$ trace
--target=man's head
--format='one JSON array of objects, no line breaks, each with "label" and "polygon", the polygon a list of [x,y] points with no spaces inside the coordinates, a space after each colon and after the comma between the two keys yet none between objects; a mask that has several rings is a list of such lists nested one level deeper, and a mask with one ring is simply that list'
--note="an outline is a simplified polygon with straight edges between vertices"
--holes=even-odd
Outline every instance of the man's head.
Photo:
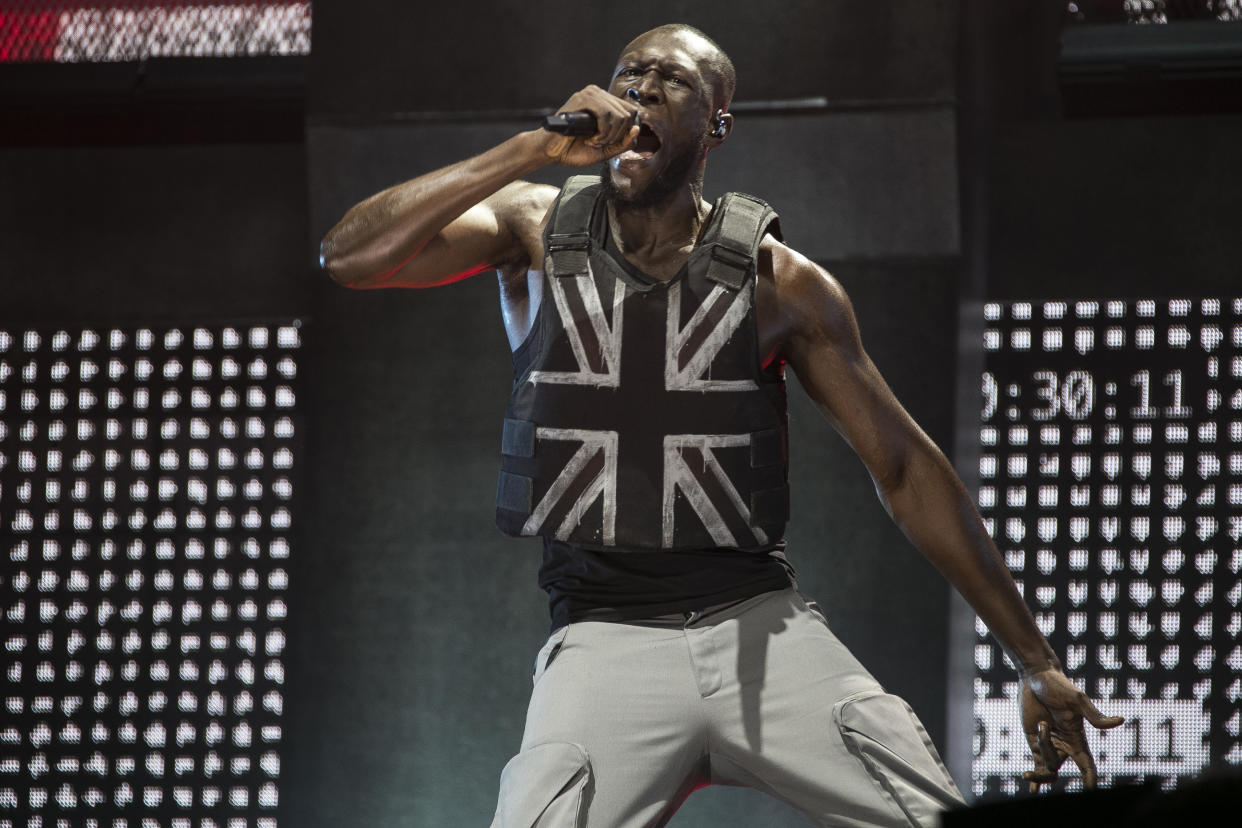
[{"label": "man's head", "polygon": [[622,58],[643,41],[654,36],[668,36],[679,42],[687,52],[699,61],[701,69],[708,78],[711,85],[713,96],[713,107],[727,111],[736,87],[736,75],[732,61],[720,46],[702,31],[687,24],[673,23],[657,27],[638,36],[622,51]]},{"label": "man's head", "polygon": [[722,144],[732,127],[732,115],[727,112],[735,85],[735,73],[730,59],[714,41],[698,30],[685,24],[666,24],[636,37],[621,53],[608,90],[639,104],[639,120],[643,128],[635,147],[610,161],[603,176],[611,197],[618,202],[638,207],[657,205],[691,184],[701,186],[706,151]]}]

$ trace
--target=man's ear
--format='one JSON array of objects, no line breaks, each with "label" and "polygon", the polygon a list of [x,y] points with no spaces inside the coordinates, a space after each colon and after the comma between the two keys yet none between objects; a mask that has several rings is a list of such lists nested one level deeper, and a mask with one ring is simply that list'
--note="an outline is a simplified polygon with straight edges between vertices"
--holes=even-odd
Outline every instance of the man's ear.
[{"label": "man's ear", "polygon": [[709,123],[709,127],[707,135],[707,143],[709,147],[719,146],[727,137],[731,131],[733,124],[733,115],[718,109]]}]

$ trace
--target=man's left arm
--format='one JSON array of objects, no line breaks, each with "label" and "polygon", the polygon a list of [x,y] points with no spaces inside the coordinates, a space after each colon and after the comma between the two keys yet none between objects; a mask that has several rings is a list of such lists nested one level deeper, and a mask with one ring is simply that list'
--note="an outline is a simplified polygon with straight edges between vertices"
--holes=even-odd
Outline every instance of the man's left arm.
[{"label": "man's left arm", "polygon": [[774,278],[762,281],[760,300],[769,299],[768,318],[778,318],[782,333],[780,355],[791,366],[810,397],[862,459],[872,477],[883,506],[918,550],[947,577],[989,627],[1019,671],[1023,721],[1035,760],[1035,770],[1025,775],[1033,789],[1056,778],[1056,771],[1068,756],[1082,769],[1085,786],[1094,787],[1097,772],[1083,733],[1083,717],[1099,728],[1117,727],[1124,719],[1106,716],[1064,675],[1060,662],[1043,636],[987,532],[965,488],[945,456],[906,412],[863,349],[852,307],[843,289],[827,272],[795,252],[770,241],[765,244],[763,266]]}]

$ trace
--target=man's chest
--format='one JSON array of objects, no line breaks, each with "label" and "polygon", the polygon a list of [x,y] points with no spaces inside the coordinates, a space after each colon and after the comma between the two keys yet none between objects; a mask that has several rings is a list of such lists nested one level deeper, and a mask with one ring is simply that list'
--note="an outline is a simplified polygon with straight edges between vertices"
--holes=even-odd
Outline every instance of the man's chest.
[{"label": "man's chest", "polygon": [[700,548],[764,544],[779,535],[785,512],[783,382],[762,372],[757,341],[753,277],[734,285],[710,279],[702,257],[670,282],[641,282],[600,251],[592,251],[570,271],[552,265],[526,297],[540,291],[532,328],[515,350],[515,381],[506,415],[498,520],[506,531],[577,539],[582,542],[650,548]]},{"label": "man's chest", "polygon": [[[514,266],[498,269],[499,298],[502,316],[511,350],[515,351],[528,340],[545,301],[556,302],[557,293],[550,295],[544,269],[529,266]],[[749,300],[753,305],[753,322],[756,358],[765,371],[778,371],[781,351],[787,332],[781,322],[782,317],[771,276],[760,271],[756,274],[754,288]],[[641,327],[649,331],[653,302],[633,303],[629,314],[642,316]],[[605,301],[596,290],[592,300],[598,299],[601,308]],[[582,295],[574,284],[566,290]],[[663,323],[668,327],[666,307],[661,309],[666,315]],[[562,299],[566,299],[566,291],[562,289]]]}]

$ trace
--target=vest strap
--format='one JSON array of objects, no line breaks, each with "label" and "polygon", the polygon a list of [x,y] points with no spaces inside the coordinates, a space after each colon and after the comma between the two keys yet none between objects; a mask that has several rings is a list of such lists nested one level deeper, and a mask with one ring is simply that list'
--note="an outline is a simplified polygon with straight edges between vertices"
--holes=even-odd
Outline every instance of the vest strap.
[{"label": "vest strap", "polygon": [[783,486],[775,488],[753,492],[750,498],[750,522],[752,526],[781,526],[788,520],[789,502],[789,489]]},{"label": "vest strap", "polygon": [[522,420],[506,418],[503,425],[502,442],[502,453],[514,457],[533,457],[535,448],[535,423],[528,420]]},{"label": "vest strap", "polygon": [[[785,460],[784,442],[781,430],[777,429],[768,429],[751,434],[751,453],[750,462],[752,468],[760,468],[782,464]],[[506,420],[506,435],[508,431],[508,420]]]},{"label": "vest strap", "polygon": [[589,273],[589,254],[591,243],[589,232],[599,186],[598,176],[580,175],[569,178],[563,188],[553,215],[545,231],[545,249],[547,253],[547,268],[549,275],[557,277],[572,277]]},{"label": "vest strap", "polygon": [[720,211],[720,219],[714,222],[703,242],[703,246],[710,246],[711,256],[705,277],[734,291],[740,289],[753,269],[759,246],[764,236],[772,228],[779,239],[779,229],[775,212],[765,201],[740,193],[727,193],[718,200],[715,209]]},{"label": "vest strap", "polygon": [[496,498],[496,504],[498,509],[519,513],[524,516],[529,515],[533,509],[533,480],[529,477],[510,473],[503,470],[499,474]]},{"label": "vest strap", "polygon": [[706,273],[706,277],[735,291],[741,288],[750,269],[752,260],[749,255],[721,244],[717,244],[711,248],[711,259]]}]

